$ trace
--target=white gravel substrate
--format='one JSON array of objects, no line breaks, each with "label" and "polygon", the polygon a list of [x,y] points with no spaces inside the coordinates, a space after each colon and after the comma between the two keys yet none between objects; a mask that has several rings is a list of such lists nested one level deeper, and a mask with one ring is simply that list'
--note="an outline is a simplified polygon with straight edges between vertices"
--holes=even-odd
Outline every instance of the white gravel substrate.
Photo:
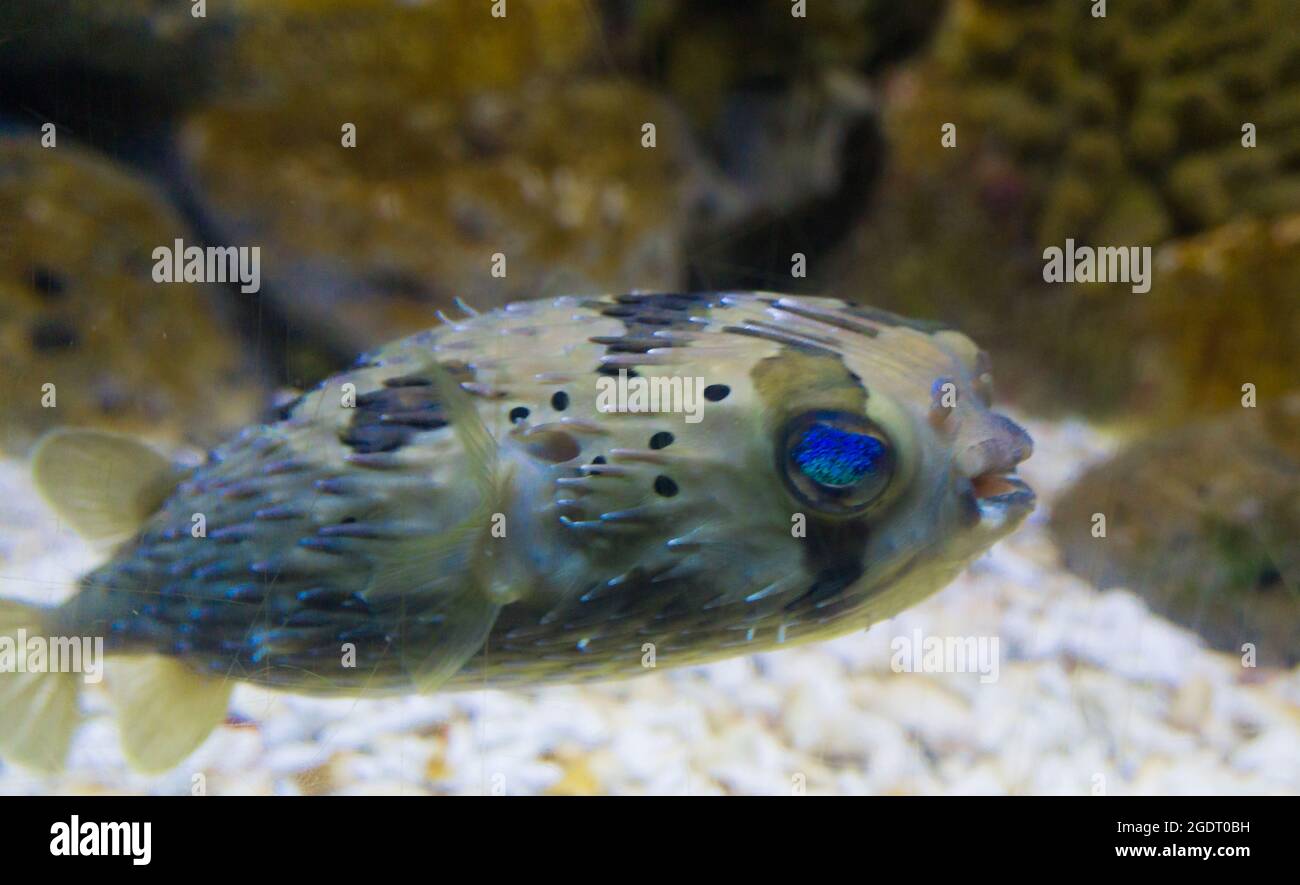
[{"label": "white gravel substrate", "polygon": [[[0,765],[0,793],[192,792],[199,782],[208,794],[269,793],[535,794],[548,793],[763,794],[1046,793],[1057,794],[1300,793],[1300,671],[1244,669],[1236,658],[1205,650],[1194,635],[1151,614],[1137,596],[1123,590],[1099,593],[1060,569],[1044,525],[1051,499],[1086,463],[1109,450],[1105,439],[1084,425],[1030,423],[1038,451],[1022,471],[1044,501],[1031,521],[935,597],[888,622],[833,641],[611,684],[518,691],[485,691],[383,700],[316,700],[239,687],[234,706],[243,723],[224,726],[186,763],[162,777],[142,777],[124,767],[103,693],[87,692],[88,722],[77,736],[67,773],[49,779]],[[97,556],[56,522],[32,492],[24,464],[0,461],[0,597],[59,599]],[[982,683],[978,673],[894,673],[890,640],[917,630],[928,636],[994,636],[1001,642],[997,681]]]}]

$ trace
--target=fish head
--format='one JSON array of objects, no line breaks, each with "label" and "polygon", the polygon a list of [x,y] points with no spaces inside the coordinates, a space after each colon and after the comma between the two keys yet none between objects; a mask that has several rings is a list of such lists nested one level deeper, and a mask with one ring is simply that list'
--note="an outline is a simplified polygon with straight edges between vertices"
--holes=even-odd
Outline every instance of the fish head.
[{"label": "fish head", "polygon": [[[636,334],[662,335],[666,346],[615,359],[640,361],[633,376],[566,385],[566,417],[533,415],[510,432],[514,442],[546,437],[546,457],[506,441],[505,451],[525,454],[514,485],[527,510],[518,521],[530,551],[524,571],[559,583],[563,598],[619,598],[618,618],[640,605],[659,623],[667,607],[703,613],[731,607],[719,621],[751,625],[780,619],[783,632],[825,635],[886,617],[942,587],[971,560],[1017,527],[1034,507],[1034,494],[1014,470],[1033,451],[1029,434],[991,408],[989,359],[964,335],[831,299],[757,295],[726,299],[687,325]],[[659,383],[685,398],[684,409],[672,409],[672,396],[647,408],[610,409],[601,396],[621,383],[633,395]],[[610,320],[593,338],[617,342],[618,323]],[[565,616],[601,617],[594,603]]]},{"label": "fish head", "polygon": [[[756,428],[755,481],[762,476],[761,461],[768,461],[768,480],[785,495],[775,506],[802,515],[806,531],[803,569],[823,581],[854,579],[850,595],[864,600],[873,620],[898,610],[945,585],[963,566],[1020,525],[1034,507],[1035,494],[1016,474],[1017,465],[1032,454],[1032,440],[1023,429],[991,408],[992,380],[989,359],[966,335],[939,326],[907,320],[884,312],[810,299],[789,298],[768,308],[788,334],[806,334],[820,346],[787,346],[757,362],[750,374]],[[839,324],[819,329],[808,323],[819,310],[834,311]],[[784,517],[782,528],[788,535],[792,517]]]},{"label": "fish head", "polygon": [[[872,312],[879,320],[878,333],[862,346],[851,346],[844,351],[845,363],[868,391],[862,415],[869,432],[879,436],[893,457],[886,465],[890,477],[855,517],[870,523],[872,540],[867,546],[865,572],[888,576],[904,558],[927,562],[944,571],[946,566],[961,567],[1017,528],[1035,507],[1035,494],[1016,472],[1018,465],[1033,453],[1033,440],[1023,428],[993,408],[990,358],[965,335],[953,330],[899,320],[892,326],[882,313]],[[866,475],[866,489],[883,481]]]}]

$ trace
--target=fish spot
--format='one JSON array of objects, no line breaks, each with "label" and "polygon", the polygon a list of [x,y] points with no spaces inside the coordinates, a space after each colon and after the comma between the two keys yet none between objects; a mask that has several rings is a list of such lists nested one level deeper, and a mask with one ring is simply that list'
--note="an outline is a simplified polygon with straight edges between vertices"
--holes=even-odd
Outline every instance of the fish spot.
[{"label": "fish spot", "polygon": [[510,410],[508,417],[511,423],[518,423],[528,418],[530,414],[530,410],[526,407],[522,406],[516,406]]},{"label": "fish spot", "polygon": [[569,397],[567,393],[563,391],[556,391],[551,398],[551,406],[557,411],[564,411],[569,406]]},{"label": "fish spot", "polygon": [[653,434],[649,442],[650,448],[656,450],[665,448],[673,443],[675,439],[674,435],[666,430]]},{"label": "fish spot", "polygon": [[606,457],[602,455],[598,455],[593,459],[592,464],[599,465],[603,465],[607,463]]},{"label": "fish spot", "polygon": [[666,475],[658,475],[654,482],[654,488],[655,492],[664,497],[672,497],[678,494],[679,488],[676,482]]},{"label": "fish spot", "polygon": [[730,394],[731,390],[729,386],[724,384],[713,384],[705,387],[704,392],[705,399],[711,402],[718,402],[726,398]]}]

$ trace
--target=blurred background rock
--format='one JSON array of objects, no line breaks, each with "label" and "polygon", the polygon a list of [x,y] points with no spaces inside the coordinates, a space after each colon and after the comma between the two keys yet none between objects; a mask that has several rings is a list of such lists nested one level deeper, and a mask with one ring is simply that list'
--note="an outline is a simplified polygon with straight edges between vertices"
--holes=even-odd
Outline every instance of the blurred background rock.
[{"label": "blurred background rock", "polygon": [[[891,165],[855,239],[842,256],[831,287],[842,293],[860,292],[903,312],[946,316],[993,350],[1004,390],[1036,410],[1121,420],[1153,413],[1173,420],[1229,404],[1222,396],[1181,395],[1175,411],[1159,396],[1170,386],[1227,385],[1234,360],[1295,387],[1300,376],[1294,274],[1275,276],[1261,253],[1245,258],[1252,246],[1233,249],[1234,268],[1202,264],[1203,289],[1218,306],[1184,296],[1187,260],[1223,226],[1284,217],[1300,211],[1300,20],[1287,0],[1110,3],[1106,18],[1093,18],[1090,3],[955,0],[930,52],[890,81],[883,99]],[[1198,236],[1193,246],[1168,249],[1150,293],[1139,297],[1126,285],[1046,285],[1041,251],[1071,238],[1081,245],[1160,245]],[[1225,335],[1216,355],[1187,350],[1187,340]],[[941,147],[939,126],[956,125],[957,148]],[[1262,315],[1272,317],[1272,329],[1262,337],[1250,330]],[[1255,126],[1257,147],[1243,147],[1243,125]],[[1275,233],[1257,248],[1288,251]]]},{"label": "blurred background rock", "polygon": [[261,398],[258,375],[247,370],[229,315],[233,312],[213,285],[181,282],[162,288],[152,280],[154,246],[192,237],[185,223],[151,183],[113,161],[68,143],[46,150],[29,139],[0,137],[0,214],[6,228],[0,236],[0,341],[6,369],[0,391],[0,448],[22,452],[38,433],[59,424],[104,426],[131,433],[157,433],[215,443],[224,430],[255,415]]},{"label": "blurred background rock", "polygon": [[[1213,647],[1238,655],[1249,642],[1260,664],[1290,666],[1300,663],[1300,610],[1295,589],[1300,585],[1300,407],[1300,397],[1293,396],[1256,411],[1248,410],[1199,422],[1134,443],[1110,461],[1086,472],[1055,504],[1051,527],[1068,569],[1100,585],[1139,588],[1154,610],[1181,623],[1195,625]],[[1105,538],[1096,537],[1094,514],[1105,515]]]},{"label": "blurred background rock", "polygon": [[[1274,442],[1287,394],[1300,390],[1300,21],[1290,0],[1135,0],[1109,3],[1103,19],[1083,0],[809,0],[797,19],[788,0],[509,0],[501,19],[487,0],[228,0],[194,18],[188,1],[7,0],[0,7],[0,324],[5,360],[0,446],[17,456],[52,423],[108,426],[201,446],[260,414],[277,390],[310,386],[372,344],[426,327],[459,296],[478,309],[549,294],[636,289],[755,287],[828,294],[962,327],[992,353],[1002,401],[1055,421],[1082,418],[1131,448],[1088,468],[1052,523],[1066,562],[1102,587],[1123,584],[1226,650],[1252,629],[1284,623],[1300,606],[1294,562],[1278,552],[1300,548],[1293,507],[1300,452]],[[186,243],[260,246],[264,289],[250,296],[232,286],[152,283],[150,252],[181,237]],[[1085,246],[1152,246],[1156,266],[1149,294],[1122,284],[1045,284],[1042,250],[1070,238]],[[1269,632],[1270,662],[1296,662],[1294,630]],[[1099,508],[1111,512],[1111,543],[1093,543],[1085,519]],[[40,408],[40,384],[58,387],[58,411]],[[56,124],[57,147],[40,147],[41,124]],[[1242,385],[1255,385],[1258,409],[1242,408]],[[494,252],[506,255],[506,276],[492,276]],[[955,147],[940,143],[945,123],[955,125]],[[355,125],[355,147],[344,147],[344,124]]]}]

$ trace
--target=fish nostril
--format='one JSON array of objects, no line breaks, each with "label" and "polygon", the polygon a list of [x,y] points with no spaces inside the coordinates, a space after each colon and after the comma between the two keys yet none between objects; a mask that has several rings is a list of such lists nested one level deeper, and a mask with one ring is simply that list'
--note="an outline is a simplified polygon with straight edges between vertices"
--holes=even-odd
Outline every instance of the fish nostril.
[{"label": "fish nostril", "polygon": [[[970,445],[958,452],[955,458],[955,464],[963,476],[971,479],[991,473],[998,472],[1000,465],[1005,465],[1006,459],[995,439],[986,439]],[[1000,468],[1009,469],[1008,465]]]},{"label": "fish nostril", "polygon": [[997,417],[1001,424],[1008,440],[1006,444],[1011,456],[1016,464],[1028,459],[1033,454],[1034,442],[1029,433],[1009,418],[999,415]]},{"label": "fish nostril", "polygon": [[1013,471],[1019,463],[1029,458],[1033,450],[1033,442],[1029,434],[1012,421],[996,414],[991,434],[961,450],[956,457],[956,465],[964,476],[972,478]]}]

